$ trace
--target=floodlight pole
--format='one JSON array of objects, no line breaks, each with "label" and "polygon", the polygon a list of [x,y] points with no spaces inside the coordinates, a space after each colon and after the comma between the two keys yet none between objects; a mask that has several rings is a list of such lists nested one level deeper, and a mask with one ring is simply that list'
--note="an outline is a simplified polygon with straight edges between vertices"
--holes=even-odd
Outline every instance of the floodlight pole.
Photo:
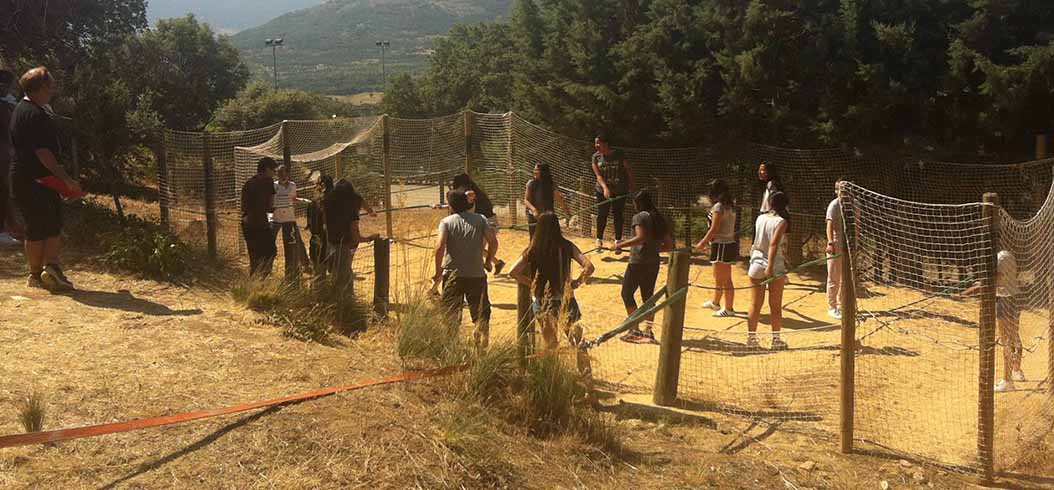
[{"label": "floodlight pole", "polygon": [[390,41],[376,41],[375,45],[381,48],[382,64],[382,92],[386,91],[386,48],[390,47]]},{"label": "floodlight pole", "polygon": [[273,73],[274,87],[276,91],[278,88],[277,65],[277,57],[276,53],[277,47],[282,46],[284,41],[283,38],[270,38],[265,40],[265,45],[271,47],[272,47],[273,65]]}]

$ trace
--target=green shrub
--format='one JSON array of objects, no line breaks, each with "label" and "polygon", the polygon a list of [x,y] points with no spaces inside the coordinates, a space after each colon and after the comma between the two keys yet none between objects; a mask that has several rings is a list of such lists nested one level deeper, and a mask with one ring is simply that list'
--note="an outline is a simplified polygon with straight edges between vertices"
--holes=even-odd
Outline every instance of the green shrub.
[{"label": "green shrub", "polygon": [[195,271],[197,264],[209,264],[203,253],[192,248],[164,229],[157,223],[129,214],[122,220],[110,209],[95,203],[75,200],[67,205],[68,223],[66,230],[68,243],[85,251],[96,253],[98,261],[111,268],[160,280],[174,281],[186,278]]}]

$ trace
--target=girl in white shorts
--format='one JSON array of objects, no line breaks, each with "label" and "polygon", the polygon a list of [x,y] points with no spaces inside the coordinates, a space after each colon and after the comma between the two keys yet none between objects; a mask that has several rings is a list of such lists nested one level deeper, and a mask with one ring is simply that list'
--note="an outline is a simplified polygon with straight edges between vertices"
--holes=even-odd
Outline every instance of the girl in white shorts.
[{"label": "girl in white shorts", "polygon": [[[748,348],[759,348],[756,334],[761,308],[764,303],[766,290],[768,290],[773,336],[771,350],[787,350],[787,344],[779,337],[782,324],[782,298],[785,281],[783,276],[786,272],[785,260],[782,248],[782,241],[790,222],[788,208],[789,200],[786,194],[781,192],[775,192],[769,195],[769,210],[758,217],[755,224],[755,236],[752,248],[748,275],[755,286],[752,291],[752,302],[748,318]],[[765,284],[761,284],[773,277],[780,277]]]}]

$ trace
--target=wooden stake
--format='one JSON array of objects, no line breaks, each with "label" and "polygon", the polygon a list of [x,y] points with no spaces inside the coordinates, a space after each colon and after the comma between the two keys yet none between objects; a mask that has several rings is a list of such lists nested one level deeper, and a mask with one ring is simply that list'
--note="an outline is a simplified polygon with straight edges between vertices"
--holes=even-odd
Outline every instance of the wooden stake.
[{"label": "wooden stake", "polygon": [[208,255],[214,259],[218,257],[217,230],[218,224],[216,213],[216,198],[213,160],[211,154],[210,141],[208,133],[203,132],[202,135],[205,205],[207,236],[207,247]]},{"label": "wooden stake", "polygon": [[989,485],[994,481],[994,380],[995,376],[996,288],[997,257],[1000,245],[1000,219],[999,196],[995,193],[986,193],[983,197],[982,215],[989,225],[991,255],[987,258],[988,266],[982,279],[983,290],[982,294],[979,327],[979,344],[980,348],[979,373],[978,444],[978,454],[982,469],[982,479],[984,484]]},{"label": "wooden stake", "polygon": [[[686,297],[672,303],[663,312],[663,325],[658,366],[653,396],[653,403],[662,406],[670,406],[676,401],[678,389],[683,331],[686,307]],[[690,254],[685,251],[673,251],[671,255],[667,283],[667,298],[688,285],[690,258]]]},{"label": "wooden stake", "polygon": [[[847,454],[853,452],[855,395],[855,367],[856,321],[857,310],[853,259],[849,253],[849,242],[846,227],[843,220],[843,228],[840,239],[843,256],[837,260],[842,260],[841,279],[842,317],[841,324],[841,339],[840,418],[841,452]],[[847,205],[852,206],[847,190],[841,189],[839,194],[843,215]]]},{"label": "wooden stake", "polygon": [[387,318],[389,309],[390,287],[390,240],[379,238],[374,241],[374,295],[373,304],[375,313],[381,318]]},{"label": "wooden stake", "polygon": [[380,122],[383,134],[382,143],[382,158],[384,173],[384,190],[383,194],[384,198],[385,216],[387,237],[394,237],[393,229],[392,204],[392,174],[390,154],[390,145],[388,115],[382,115]]}]

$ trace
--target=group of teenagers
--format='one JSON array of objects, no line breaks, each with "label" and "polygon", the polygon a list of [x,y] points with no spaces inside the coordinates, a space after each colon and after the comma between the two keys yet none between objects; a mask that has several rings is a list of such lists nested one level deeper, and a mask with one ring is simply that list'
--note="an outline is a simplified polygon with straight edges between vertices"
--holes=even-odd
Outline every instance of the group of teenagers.
[{"label": "group of teenagers", "polygon": [[[575,325],[582,315],[573,291],[587,282],[595,269],[587,253],[565,237],[554,206],[559,203],[569,217],[570,212],[554,181],[548,164],[536,164],[524,195],[531,243],[520,254],[508,275],[531,290],[533,311],[547,349],[556,347],[561,329],[573,345],[581,340],[581,329]],[[660,253],[674,249],[672,228],[647,190],[634,191],[633,171],[623,151],[611,147],[604,134],[595,138],[591,166],[596,179],[596,250],[605,250],[604,235],[609,215],[613,218],[615,240],[610,249],[616,254],[629,249],[628,264],[622,278],[621,296],[628,316],[637,310],[637,293],[644,302],[653,297],[660,267]],[[432,290],[442,287],[441,302],[453,321],[466,303],[476,328],[474,337],[481,348],[486,345],[489,334],[490,305],[487,290],[487,272],[499,273],[505,264],[497,258],[498,242],[493,206],[486,194],[469,179],[447,194],[450,213],[439,225]],[[772,165],[762,162],[757,174],[765,189],[757,220],[748,274],[752,282],[753,301],[748,318],[748,346],[760,348],[756,332],[762,306],[768,291],[773,333],[771,349],[784,350],[788,345],[779,335],[782,324],[782,294],[787,270],[782,241],[790,225],[789,200]],[[735,205],[727,181],[713,181],[708,196],[711,201],[711,226],[704,238],[695,245],[698,250],[709,249],[717,287],[705,307],[717,310],[713,316],[726,317],[735,315],[731,267],[739,258]],[[828,209],[828,253],[832,255],[828,295],[831,316],[840,316],[838,259],[841,248],[841,216],[836,198]],[[621,338],[635,344],[655,342],[654,315],[648,315]],[[626,203],[631,200],[636,211],[630,223],[631,237],[623,240],[623,218]],[[572,277],[572,261],[580,266],[578,277]]]}]

